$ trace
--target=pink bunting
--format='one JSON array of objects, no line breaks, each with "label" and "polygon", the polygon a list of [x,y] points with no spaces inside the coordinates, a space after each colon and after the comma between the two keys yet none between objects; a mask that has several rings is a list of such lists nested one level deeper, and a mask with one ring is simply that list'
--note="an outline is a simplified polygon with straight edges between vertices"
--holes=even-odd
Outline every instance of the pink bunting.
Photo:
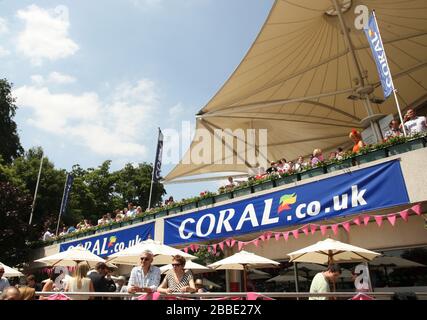
[{"label": "pink bunting", "polygon": [[318,225],[313,224],[311,225],[310,226],[310,230],[312,235],[314,235],[317,229]]},{"label": "pink bunting", "polygon": [[414,206],[410,209],[413,211],[418,215],[421,215],[421,210],[422,212],[421,207],[421,206],[422,205],[418,204]]},{"label": "pink bunting", "polygon": [[342,223],[342,227],[348,232],[350,232],[350,222],[347,221],[347,222]]},{"label": "pink bunting", "polygon": [[212,246],[212,250],[215,255],[217,251],[217,244],[213,244]]},{"label": "pink bunting", "polygon": [[403,220],[405,220],[406,223],[408,221],[408,217],[409,215],[408,210],[405,210],[400,212],[400,216],[401,216]]},{"label": "pink bunting", "polygon": [[374,216],[374,217],[378,226],[381,227],[383,218],[383,216],[379,215],[378,215]]},{"label": "pink bunting", "polygon": [[335,236],[336,234],[337,236],[338,230],[339,225],[337,224],[333,224],[331,227]]},{"label": "pink bunting", "polygon": [[221,251],[224,251],[224,241],[219,243],[219,248],[220,246]]},{"label": "pink bunting", "polygon": [[363,221],[365,226],[367,226],[369,222],[370,218],[370,216],[364,216]]},{"label": "pink bunting", "polygon": [[283,238],[284,236],[285,241],[288,241],[289,236],[289,232],[288,231],[283,233]]},{"label": "pink bunting", "polygon": [[361,222],[360,217],[358,217],[353,220],[353,221],[356,225],[360,226],[361,224]]},{"label": "pink bunting", "polygon": [[305,226],[301,229],[307,237],[308,233],[309,235],[309,227],[308,226]]},{"label": "pink bunting", "polygon": [[230,247],[233,247],[235,245],[236,241],[237,240],[231,239],[230,243]]},{"label": "pink bunting", "polygon": [[238,250],[241,251],[244,245],[244,242],[238,241]]},{"label": "pink bunting", "polygon": [[256,239],[252,241],[257,248],[259,244],[259,239]]},{"label": "pink bunting", "polygon": [[229,239],[228,238],[225,242],[228,247],[231,247],[231,240]]},{"label": "pink bunting", "polygon": [[259,238],[260,240],[264,242],[266,238],[265,239],[265,234],[262,234]]},{"label": "pink bunting", "polygon": [[182,250],[186,253],[188,253],[188,247],[186,247]]},{"label": "pink bunting", "polygon": [[321,234],[324,236],[325,235],[328,228],[328,225],[322,225],[320,226]]},{"label": "pink bunting", "polygon": [[388,215],[387,218],[391,225],[394,226],[396,221],[396,217],[397,218],[395,214],[391,214],[393,215]]},{"label": "pink bunting", "polygon": [[271,233],[270,231],[266,233],[266,240],[269,241],[272,236],[272,231]]},{"label": "pink bunting", "polygon": [[193,251],[195,252],[199,250],[199,245],[195,245],[193,246],[194,250]]},{"label": "pink bunting", "polygon": [[280,238],[281,233],[275,233],[274,236],[276,241],[278,241]]},{"label": "pink bunting", "polygon": [[296,230],[292,230],[292,233],[295,239],[298,239],[299,235],[299,230],[298,229]]}]

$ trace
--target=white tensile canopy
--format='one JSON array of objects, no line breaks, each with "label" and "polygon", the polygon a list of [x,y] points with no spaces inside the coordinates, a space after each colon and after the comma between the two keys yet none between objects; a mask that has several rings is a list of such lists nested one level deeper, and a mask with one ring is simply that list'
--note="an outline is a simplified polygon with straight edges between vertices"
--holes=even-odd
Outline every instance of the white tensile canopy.
[{"label": "white tensile canopy", "polygon": [[[220,172],[248,172],[248,168],[255,165],[248,162],[243,151],[237,148],[238,135],[232,135],[232,143],[214,135],[214,129],[268,129],[267,154],[260,154],[259,158],[266,158],[270,161],[282,158],[295,159],[300,155],[310,155],[316,147],[326,151],[351,145],[348,135],[352,128],[361,129],[368,127],[371,120],[376,119],[375,115],[397,114],[395,102],[391,96],[385,101],[374,61],[363,30],[361,9],[369,8],[365,18],[374,8],[378,22],[401,108],[415,107],[424,102],[427,95],[427,2],[423,0],[402,1],[396,0],[276,0],[258,36],[238,67],[222,87],[198,114],[196,128],[206,129],[212,142],[212,147],[203,162],[194,163],[194,155],[199,155],[204,139],[196,136],[180,163],[164,178],[166,182],[180,178]],[[214,141],[223,146],[223,155],[213,149]],[[336,6],[342,7],[342,20],[337,14]],[[224,164],[233,158],[232,164]]]}]

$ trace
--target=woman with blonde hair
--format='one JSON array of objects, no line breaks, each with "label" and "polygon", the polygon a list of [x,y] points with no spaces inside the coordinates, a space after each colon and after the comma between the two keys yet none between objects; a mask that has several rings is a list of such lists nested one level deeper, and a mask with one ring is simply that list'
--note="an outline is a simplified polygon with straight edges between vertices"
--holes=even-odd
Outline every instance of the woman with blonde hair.
[{"label": "woman with blonde hair", "polygon": [[[91,279],[87,277],[87,272],[88,274],[89,268],[87,262],[78,262],[76,270],[76,275],[68,280],[66,285],[65,292],[94,292],[94,287]],[[73,300],[83,300],[94,299],[88,295],[81,296],[77,295],[74,295],[70,297]]]},{"label": "woman with blonde hair", "polygon": [[354,153],[361,151],[359,150],[365,146],[365,144],[362,139],[361,133],[358,131],[354,129],[350,132],[349,137],[349,138],[353,140],[354,144],[352,151]]}]

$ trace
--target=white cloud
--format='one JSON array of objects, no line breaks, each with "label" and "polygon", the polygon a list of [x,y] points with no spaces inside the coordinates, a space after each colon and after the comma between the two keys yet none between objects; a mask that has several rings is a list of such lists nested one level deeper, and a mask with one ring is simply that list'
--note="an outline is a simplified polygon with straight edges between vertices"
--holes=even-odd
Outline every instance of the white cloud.
[{"label": "white cloud", "polygon": [[10,50],[9,52],[6,48],[5,50],[1,45],[0,48],[0,58],[3,57],[8,56],[6,55],[10,55]]},{"label": "white cloud", "polygon": [[42,64],[43,59],[54,60],[60,59],[74,54],[80,48],[68,35],[68,30],[70,26],[68,10],[67,6],[58,6],[53,9],[46,10],[35,5],[29,5],[26,9],[17,11],[17,17],[25,22],[25,29],[19,33],[17,40],[17,50],[30,59],[33,64],[38,65]]},{"label": "white cloud", "polygon": [[150,8],[161,7],[164,1],[162,0],[130,0],[133,5],[139,8],[145,9]]},{"label": "white cloud", "polygon": [[183,115],[184,111],[185,111],[183,106],[182,103],[179,103],[169,109],[169,113],[170,119],[174,119],[174,120],[179,118]]},{"label": "white cloud", "polygon": [[77,80],[75,78],[69,75],[58,73],[60,72],[51,72],[46,79],[41,75],[33,75],[31,76],[31,80],[35,85],[40,86],[50,83],[55,84],[66,84],[73,83]]},{"label": "white cloud", "polygon": [[[82,144],[95,153],[106,156],[116,156],[121,157],[142,156],[146,155],[146,148],[143,144],[144,137],[148,135],[152,122],[151,115],[159,103],[154,83],[148,80],[142,80],[133,86],[128,83],[118,86],[110,102],[102,102],[96,93],[91,92],[78,95],[51,93],[47,87],[22,86],[13,92],[17,99],[17,104],[22,108],[26,108],[32,111],[31,119],[27,119],[27,123],[53,135],[72,143]],[[125,89],[122,91],[118,91],[120,87]]]},{"label": "white cloud", "polygon": [[0,34],[4,34],[9,32],[9,30],[7,24],[7,20],[3,18],[0,17]]}]

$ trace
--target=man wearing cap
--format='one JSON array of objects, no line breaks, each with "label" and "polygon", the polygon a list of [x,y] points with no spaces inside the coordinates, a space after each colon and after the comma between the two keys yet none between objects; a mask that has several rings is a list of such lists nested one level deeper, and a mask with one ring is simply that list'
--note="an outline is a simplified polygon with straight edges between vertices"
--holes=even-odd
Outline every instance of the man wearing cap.
[{"label": "man wearing cap", "polygon": [[128,293],[145,292],[149,293],[156,292],[160,282],[161,272],[159,268],[151,265],[153,260],[153,254],[150,250],[145,250],[140,257],[140,266],[135,267],[132,269],[128,285]]}]

